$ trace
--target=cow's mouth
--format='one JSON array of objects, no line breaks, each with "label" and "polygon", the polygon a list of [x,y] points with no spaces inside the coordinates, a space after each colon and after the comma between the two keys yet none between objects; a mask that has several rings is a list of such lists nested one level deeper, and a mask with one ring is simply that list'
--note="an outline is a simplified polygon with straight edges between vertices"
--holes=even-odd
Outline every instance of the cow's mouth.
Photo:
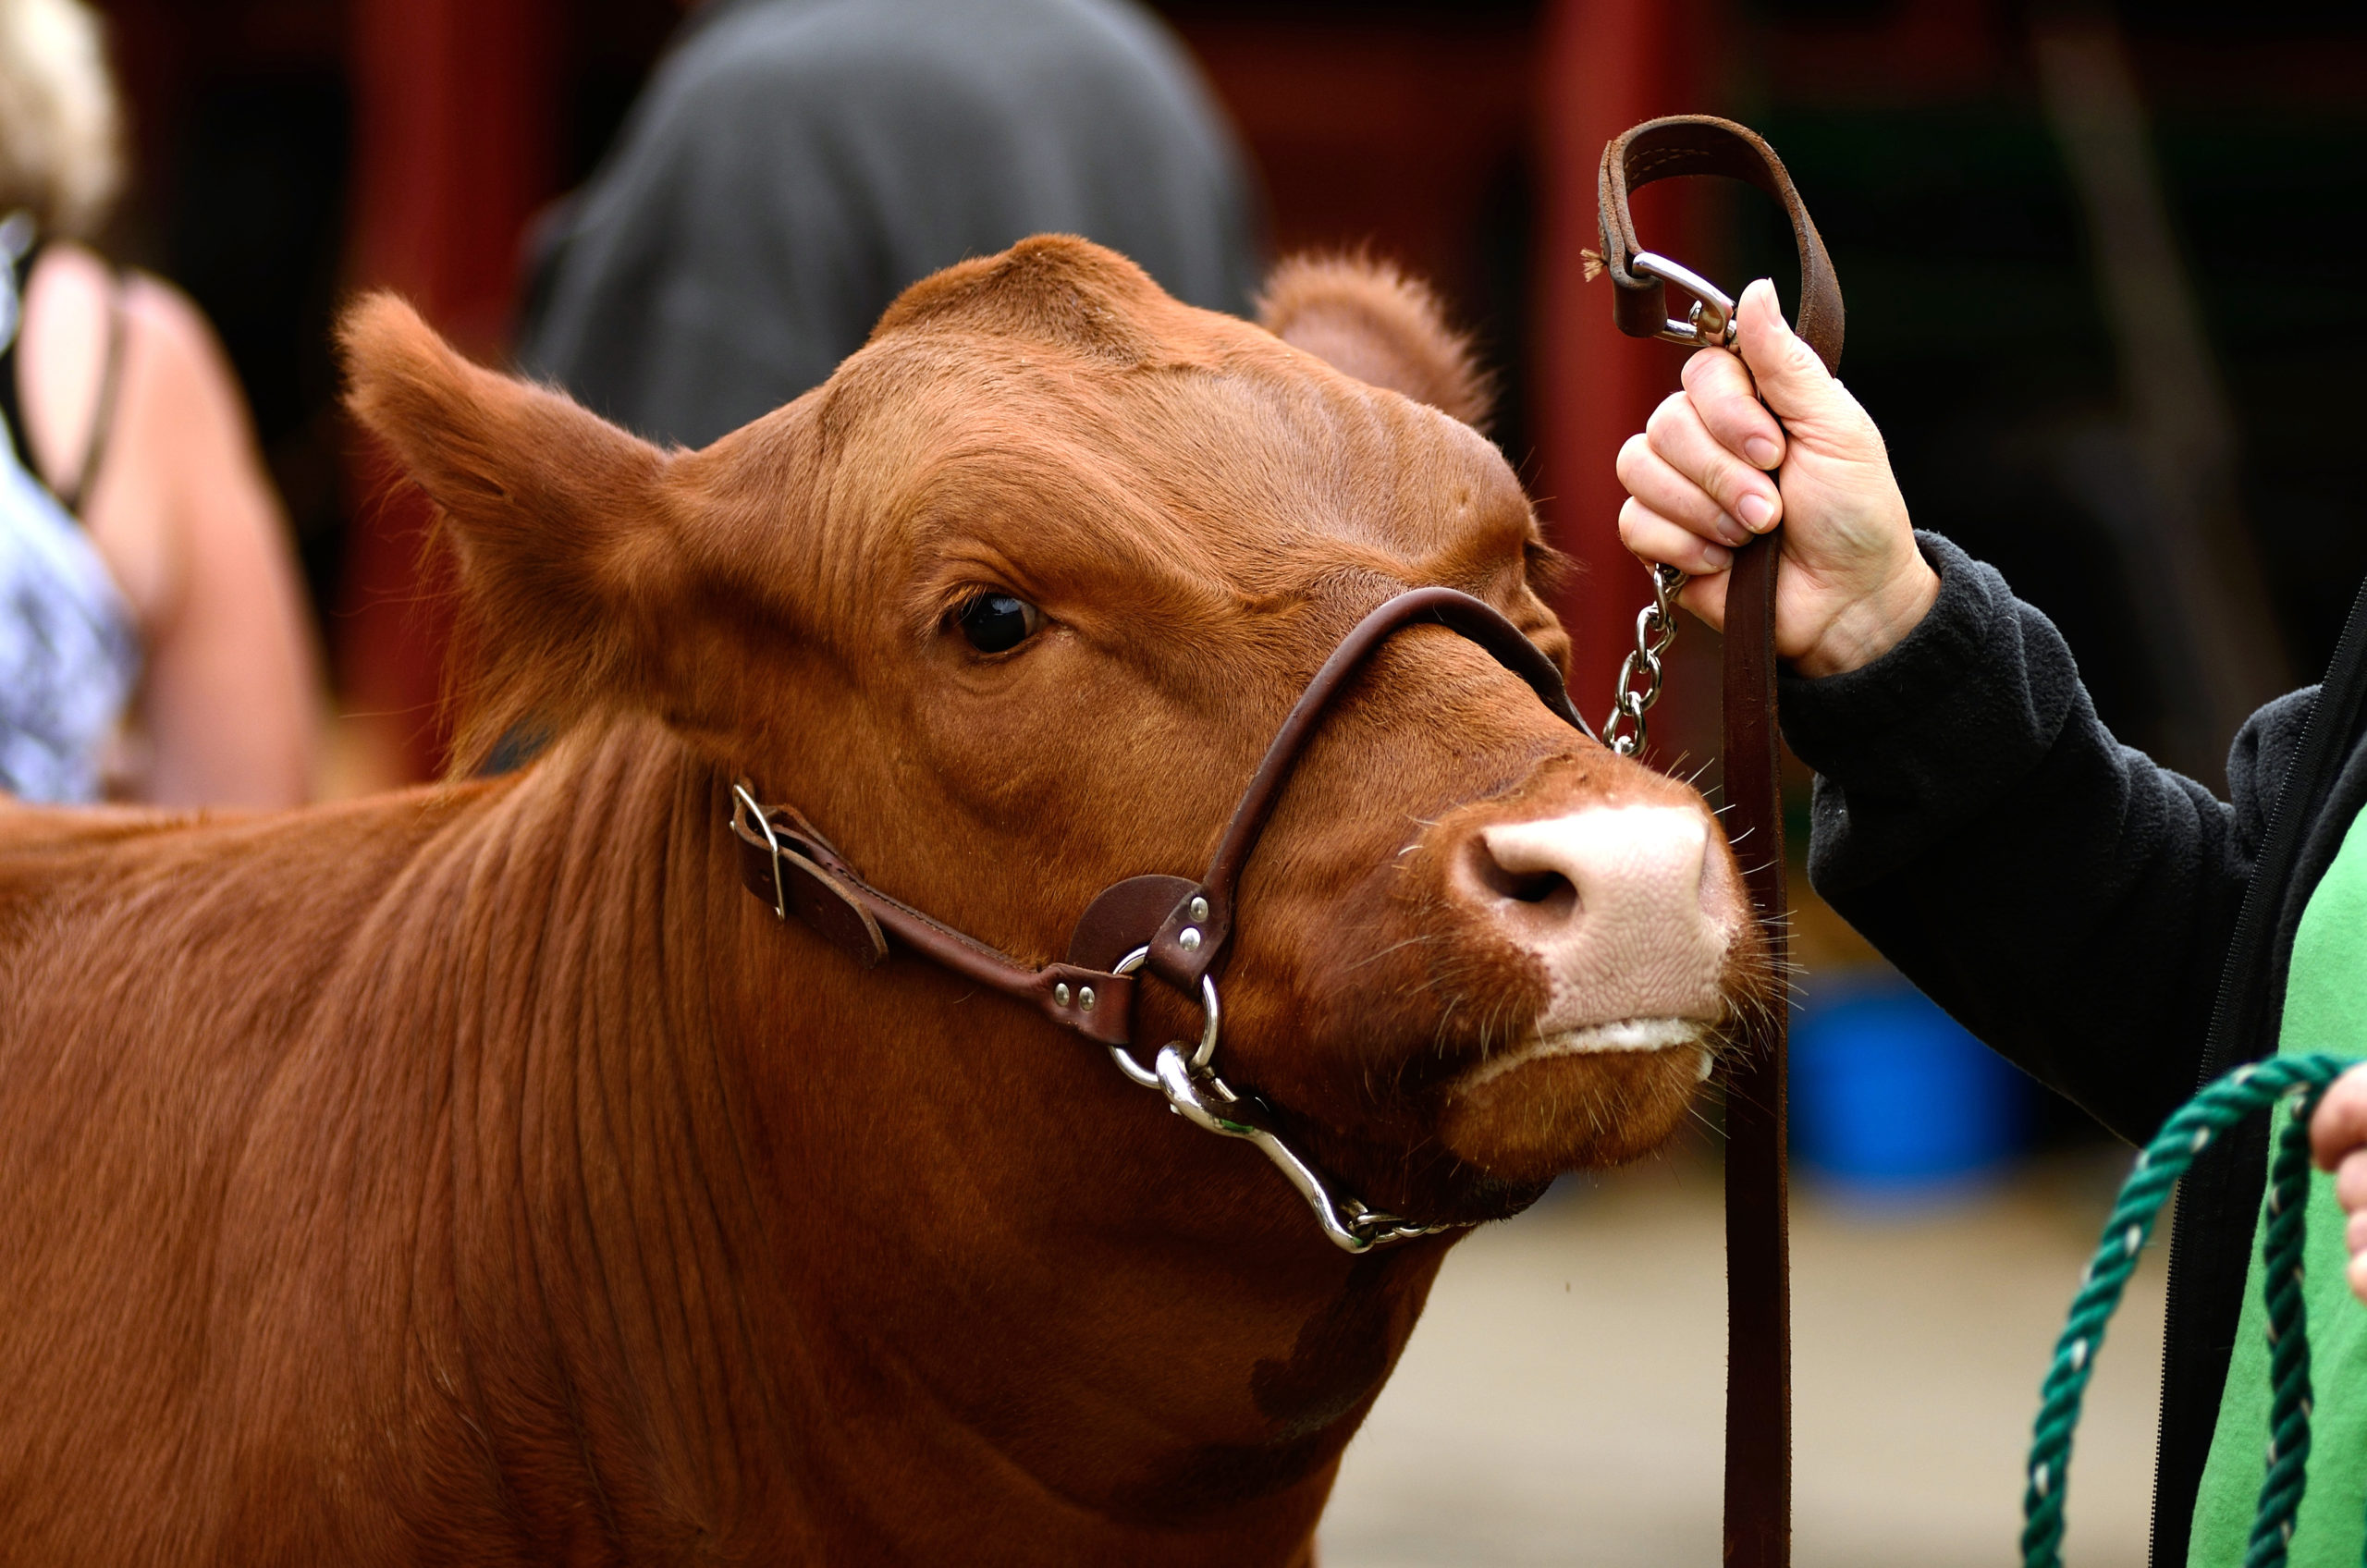
[{"label": "cow's mouth", "polygon": [[1564,1170],[1608,1168],[1639,1157],[1662,1144],[1686,1111],[1697,1085],[1708,1075],[1716,1052],[1715,1025],[1707,1020],[1654,1016],[1604,1022],[1547,1033],[1473,1066],[1448,1085],[1439,1133],[1456,1157],[1508,1182],[1543,1181]]},{"label": "cow's mouth", "polygon": [[1706,1078],[1711,1063],[1708,1023],[1686,1018],[1666,1017],[1611,1021],[1568,1028],[1539,1035],[1524,1046],[1490,1057],[1466,1072],[1450,1086],[1450,1094],[1467,1095],[1528,1065],[1551,1058],[1610,1052],[1648,1052],[1694,1047],[1699,1058],[1699,1075]]}]

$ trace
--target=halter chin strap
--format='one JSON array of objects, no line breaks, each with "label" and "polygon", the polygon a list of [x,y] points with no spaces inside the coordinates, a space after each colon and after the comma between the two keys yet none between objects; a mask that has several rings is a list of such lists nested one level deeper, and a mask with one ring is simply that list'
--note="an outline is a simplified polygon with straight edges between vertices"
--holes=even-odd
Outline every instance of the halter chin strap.
[{"label": "halter chin strap", "polygon": [[[1290,777],[1331,703],[1392,635],[1416,625],[1438,625],[1471,641],[1527,683],[1551,711],[1591,740],[1593,734],[1569,701],[1558,668],[1517,627],[1482,601],[1453,589],[1428,586],[1398,594],[1368,613],[1343,639],[1303,691],[1241,795],[1210,864],[1201,879],[1151,874],[1118,881],[1095,898],[1077,922],[1066,962],[1033,968],[873,887],[794,807],[760,804],[748,782],[735,784],[732,820],[743,883],[784,922],[793,913],[868,968],[887,959],[895,942],[966,979],[1029,1003],[1051,1020],[1109,1047],[1116,1062],[1134,1082],[1162,1089],[1179,1113],[1208,1130],[1256,1142],[1310,1202],[1330,1238],[1350,1252],[1435,1231],[1330,1194],[1319,1174],[1282,1143],[1255,1096],[1234,1092],[1209,1068],[1219,1033],[1215,973],[1233,933],[1237,883]],[[1205,1024],[1196,1048],[1168,1046],[1146,1067],[1131,1053],[1134,997],[1145,971],[1199,1003]]]}]

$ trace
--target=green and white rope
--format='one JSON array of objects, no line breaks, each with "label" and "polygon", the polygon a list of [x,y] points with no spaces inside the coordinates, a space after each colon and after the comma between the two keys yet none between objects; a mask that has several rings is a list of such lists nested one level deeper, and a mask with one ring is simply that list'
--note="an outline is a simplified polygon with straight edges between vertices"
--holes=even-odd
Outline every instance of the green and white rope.
[{"label": "green and white rope", "polygon": [[2310,1359],[2301,1287],[2304,1229],[2311,1170],[2308,1121],[2328,1084],[2357,1061],[2325,1053],[2269,1059],[2237,1070],[2209,1085],[2173,1116],[2141,1153],[2121,1191],[2077,1295],[2044,1382],[2030,1457],[2022,1542],[2025,1568],[2059,1568],[2071,1442],[2097,1353],[2140,1253],[2177,1181],[2216,1135],[2289,1096],[2300,1097],[2295,1114],[2279,1137],[2270,1173],[2263,1268],[2272,1374],[2271,1441],[2245,1568],[2283,1568],[2304,1485],[2310,1441]]}]

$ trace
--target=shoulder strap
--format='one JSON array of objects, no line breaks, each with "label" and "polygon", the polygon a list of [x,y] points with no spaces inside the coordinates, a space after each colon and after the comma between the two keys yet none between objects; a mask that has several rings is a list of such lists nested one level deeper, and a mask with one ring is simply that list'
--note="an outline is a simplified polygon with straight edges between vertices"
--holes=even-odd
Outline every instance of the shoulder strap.
[{"label": "shoulder strap", "polygon": [[101,380],[95,398],[82,459],[68,488],[58,496],[67,509],[79,516],[106,454],[117,415],[128,330],[121,270],[109,266],[107,337]]},{"label": "shoulder strap", "polygon": [[[1788,1326],[1785,1020],[1779,1007],[1772,1009],[1726,1080],[1726,1176],[1729,1319],[1723,1560],[1729,1568],[1786,1568],[1790,1548],[1790,1350]],[[1646,272],[1628,208],[1629,191],[1656,180],[1681,175],[1716,175],[1746,180],[1772,195],[1787,210],[1798,251],[1803,288],[1797,330],[1831,370],[1838,367],[1845,323],[1840,289],[1821,240],[1779,159],[1761,139],[1739,124],[1712,116],[1682,115],[1637,125],[1607,146],[1598,181],[1603,266],[1614,284],[1614,320],[1631,337],[1665,337],[1674,325],[1666,310],[1663,263]],[[1787,968],[1785,863],[1775,714],[1774,594],[1780,543],[1770,533],[1739,549],[1729,580],[1724,636],[1724,774],[1727,825],[1778,975]],[[1693,325],[1707,340],[1721,340],[1732,328],[1723,306]]]},{"label": "shoulder strap", "polygon": [[25,427],[18,380],[20,342],[25,288],[42,243],[37,238],[20,252],[3,255],[11,273],[8,287],[12,292],[5,345],[0,347],[0,419],[5,419],[9,443],[20,466],[39,483],[41,473],[32,455]]},{"label": "shoulder strap", "polygon": [[[79,517],[105,455],[116,417],[128,331],[121,270],[108,265],[107,333],[103,368],[82,459],[67,486],[53,492],[67,512]],[[0,349],[0,419],[5,419],[9,443],[25,472],[46,486],[46,481],[30,446],[19,386],[21,326],[26,287],[45,240],[37,239],[11,263],[17,314]]]}]

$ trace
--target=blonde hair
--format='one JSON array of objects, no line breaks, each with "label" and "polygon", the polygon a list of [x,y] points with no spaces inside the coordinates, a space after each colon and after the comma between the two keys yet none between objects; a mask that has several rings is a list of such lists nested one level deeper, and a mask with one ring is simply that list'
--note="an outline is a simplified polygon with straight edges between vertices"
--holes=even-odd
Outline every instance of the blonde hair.
[{"label": "blonde hair", "polygon": [[0,210],[28,208],[48,233],[86,239],[104,223],[121,180],[120,116],[97,16],[80,0],[0,0]]}]

